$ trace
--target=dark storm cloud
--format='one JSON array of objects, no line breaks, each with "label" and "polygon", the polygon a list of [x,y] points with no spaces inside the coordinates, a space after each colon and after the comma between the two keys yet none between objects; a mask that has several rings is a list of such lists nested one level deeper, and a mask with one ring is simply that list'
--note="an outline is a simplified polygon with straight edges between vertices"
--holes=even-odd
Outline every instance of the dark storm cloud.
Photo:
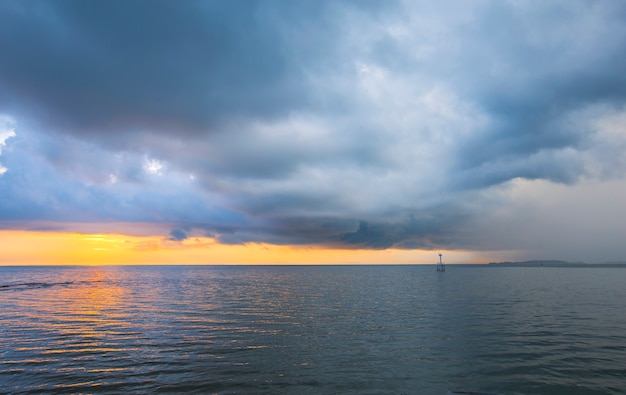
[{"label": "dark storm cloud", "polygon": [[[626,9],[619,1],[585,3],[553,2],[537,8],[523,1],[517,7],[503,2],[496,2],[478,12],[476,22],[468,30],[472,33],[461,39],[474,54],[460,54],[473,61],[462,65],[471,76],[465,76],[459,87],[461,92],[471,96],[492,119],[492,125],[463,144],[457,152],[457,168],[466,176],[472,173],[477,176],[464,184],[478,188],[498,184],[516,177],[573,183],[582,172],[579,163],[547,159],[542,153],[554,153],[567,148],[584,149],[594,131],[568,122],[568,115],[592,105],[603,104],[619,108],[624,105],[626,98],[626,76],[619,65],[626,63],[626,30],[623,25]],[[538,164],[526,158],[542,157]],[[466,73],[457,69],[461,76]],[[519,166],[525,160],[527,165]]]},{"label": "dark storm cloud", "polygon": [[[0,16],[0,70],[1,102],[3,106],[34,106],[56,127],[109,134],[134,128],[165,129],[170,132],[208,129],[228,117],[276,117],[302,105],[308,100],[301,84],[302,76],[290,63],[284,50],[284,38],[277,30],[284,18],[301,17],[293,13],[276,13],[274,4],[254,1],[239,2],[203,1],[92,1],[53,1],[2,2]],[[308,10],[314,13],[316,7],[309,3]]]},{"label": "dark storm cloud", "polygon": [[315,244],[356,248],[470,248],[483,245],[472,231],[493,205],[504,204],[495,196],[515,179],[542,180],[572,185],[587,177],[615,177],[623,173],[623,143],[617,120],[626,106],[626,26],[626,7],[622,1],[557,1],[546,3],[518,1],[383,2],[191,1],[38,1],[0,2],[0,111],[18,118],[17,136],[7,140],[0,162],[8,170],[0,176],[0,213],[3,219],[78,219],[143,221],[167,224],[171,240],[181,240],[196,230],[227,243]]}]

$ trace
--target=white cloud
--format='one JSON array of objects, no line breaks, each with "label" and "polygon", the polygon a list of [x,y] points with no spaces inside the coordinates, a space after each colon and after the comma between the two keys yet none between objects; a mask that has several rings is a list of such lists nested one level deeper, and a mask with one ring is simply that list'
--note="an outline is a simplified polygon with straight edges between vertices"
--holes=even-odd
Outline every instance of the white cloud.
[{"label": "white cloud", "polygon": [[11,117],[0,113],[0,155],[4,147],[6,147],[6,140],[12,137],[16,137],[15,128],[16,124],[15,120]]},{"label": "white cloud", "polygon": [[[15,128],[16,121],[11,117],[0,113],[0,156],[3,150],[6,146],[6,140],[12,137],[16,137]],[[0,176],[6,173],[8,169],[0,163]]]},{"label": "white cloud", "polygon": [[162,173],[164,166],[162,162],[158,160],[154,159],[150,159],[146,157],[144,160],[144,164],[143,169],[150,174],[158,175],[162,175],[164,173]]}]

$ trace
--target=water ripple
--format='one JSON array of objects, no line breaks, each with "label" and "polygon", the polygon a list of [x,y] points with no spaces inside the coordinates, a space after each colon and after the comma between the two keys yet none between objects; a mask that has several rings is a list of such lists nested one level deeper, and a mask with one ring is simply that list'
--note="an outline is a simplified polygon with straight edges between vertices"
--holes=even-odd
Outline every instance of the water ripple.
[{"label": "water ripple", "polygon": [[95,268],[11,270],[4,272],[2,290],[12,289],[20,292],[3,292],[0,302],[0,393],[19,394],[118,393],[299,393],[445,394],[449,389],[515,394],[625,394],[626,367],[626,319],[623,313],[626,294],[622,286],[626,271],[571,271],[494,269],[452,267],[444,274],[434,272],[431,267],[209,267]]}]

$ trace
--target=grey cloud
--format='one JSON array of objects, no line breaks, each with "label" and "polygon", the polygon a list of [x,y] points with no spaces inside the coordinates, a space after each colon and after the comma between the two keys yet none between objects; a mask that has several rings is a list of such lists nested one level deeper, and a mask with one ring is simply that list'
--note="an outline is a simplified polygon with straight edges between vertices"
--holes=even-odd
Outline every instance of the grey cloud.
[{"label": "grey cloud", "polygon": [[171,2],[112,1],[88,3],[70,0],[49,2],[38,1],[2,4],[0,24],[0,48],[3,54],[0,64],[1,104],[22,100],[23,105],[34,105],[59,127],[95,133],[117,134],[121,131],[146,128],[171,132],[208,129],[227,116],[275,117],[301,105],[308,99],[300,83],[301,77],[298,70],[293,70],[282,50],[284,40],[274,28],[282,22],[272,11],[273,5],[254,1],[235,3],[209,1]]},{"label": "grey cloud", "polygon": [[218,227],[222,224],[242,226],[245,221],[244,216],[223,206],[211,194],[204,194],[187,175],[174,172],[161,175],[147,175],[145,169],[136,170],[140,175],[138,179],[131,179],[121,176],[116,180],[109,178],[109,174],[127,165],[133,168],[141,167],[142,156],[126,158],[120,165],[119,159],[97,146],[68,137],[62,141],[50,141],[47,135],[30,131],[17,130],[18,142],[2,155],[3,161],[12,170],[0,177],[0,220],[6,221],[33,220],[71,222],[119,221],[173,224],[181,222],[194,223],[198,222]]},{"label": "grey cloud", "polygon": [[507,169],[509,176],[492,178],[491,186],[516,177],[542,178],[558,182],[570,182],[576,179],[570,161],[555,161],[542,169],[530,160],[527,167],[519,166],[521,160],[552,150],[557,153],[564,148],[583,149],[593,135],[593,130],[583,130],[565,122],[570,114],[592,105],[605,104],[622,107],[626,98],[626,78],[618,65],[626,63],[626,30],[622,22],[626,9],[618,2],[590,3],[553,2],[542,7],[529,7],[523,2],[518,8],[499,4],[483,8],[471,29],[478,33],[468,35],[470,51],[476,51],[475,64],[464,65],[473,76],[466,76],[458,87],[473,97],[493,120],[492,125],[484,132],[472,137],[459,148],[457,167],[467,173],[474,171],[480,175],[482,168],[498,163],[506,169],[503,159],[509,158],[515,165]]},{"label": "grey cloud", "polygon": [[170,236],[168,239],[172,241],[181,241],[187,239],[188,235],[187,234],[184,230],[177,228],[170,230]]},{"label": "grey cloud", "polygon": [[[483,195],[518,178],[573,184],[590,175],[590,160],[603,175],[622,173],[609,165],[623,162],[620,149],[600,151],[602,138],[592,123],[578,118],[597,106],[618,112],[626,103],[626,77],[621,68],[626,62],[626,7],[620,1],[531,3],[527,2],[323,2],[111,1],[107,2],[33,1],[0,3],[0,111],[16,112],[40,128],[29,137],[39,143],[25,151],[3,154],[2,162],[12,169],[0,181],[7,192],[0,200],[4,217],[79,216],[169,223],[173,240],[197,229],[226,243],[265,242],[376,248],[469,248],[480,243],[470,236],[472,220],[488,211],[490,202]],[[145,171],[144,160],[161,160],[165,168],[162,178]],[[20,152],[30,156],[31,162],[17,157]],[[180,181],[193,175],[194,183]],[[111,174],[118,184],[109,185]]]}]

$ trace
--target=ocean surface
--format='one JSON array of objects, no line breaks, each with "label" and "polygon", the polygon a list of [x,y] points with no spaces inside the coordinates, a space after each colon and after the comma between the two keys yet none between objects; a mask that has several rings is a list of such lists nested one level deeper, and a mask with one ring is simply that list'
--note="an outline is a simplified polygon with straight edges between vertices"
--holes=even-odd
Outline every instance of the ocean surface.
[{"label": "ocean surface", "polygon": [[0,267],[0,393],[5,394],[361,394],[444,394],[448,391],[475,391],[511,394],[626,394],[626,268],[587,268],[448,266],[445,273],[436,272],[435,266],[380,266],[199,266],[99,267]]}]

